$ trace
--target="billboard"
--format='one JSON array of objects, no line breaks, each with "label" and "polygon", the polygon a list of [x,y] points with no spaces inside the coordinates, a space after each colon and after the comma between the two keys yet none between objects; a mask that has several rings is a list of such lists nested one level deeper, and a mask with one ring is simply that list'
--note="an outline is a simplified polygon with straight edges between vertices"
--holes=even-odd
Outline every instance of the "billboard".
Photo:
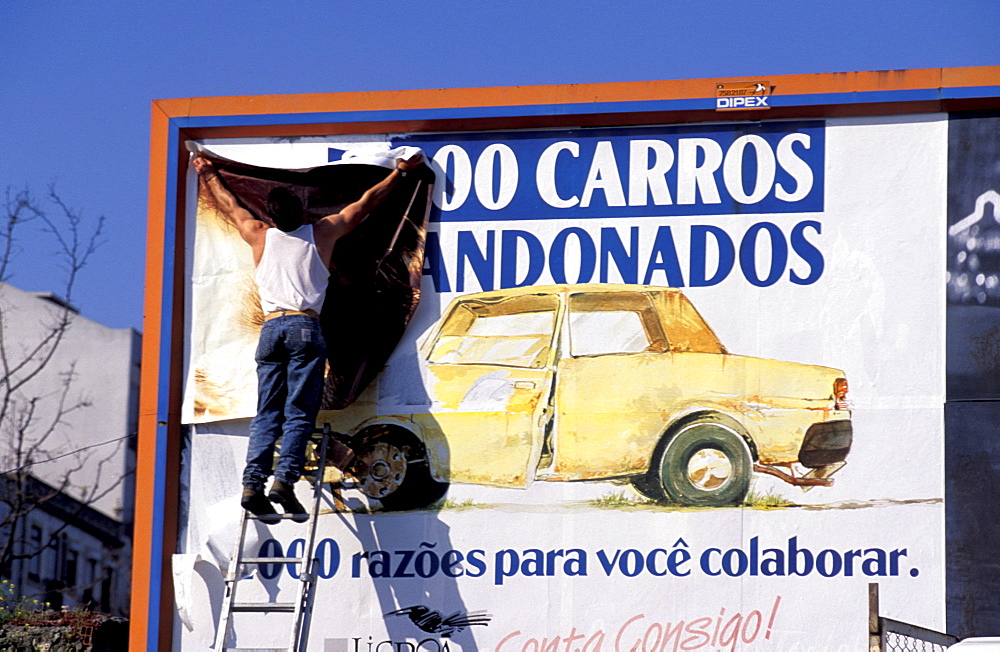
[{"label": "billboard", "polygon": [[1000,534],[990,496],[996,495],[1000,454],[997,444],[998,372],[997,342],[998,306],[997,286],[1000,273],[998,226],[1000,200],[1000,115],[994,110],[956,114],[949,124],[948,243],[946,324],[947,328],[947,362],[946,447],[948,466],[946,481],[948,609],[949,623],[958,622],[965,632],[997,631],[999,616],[989,597],[998,576],[989,570]]},{"label": "billboard", "polygon": [[[226,567],[236,542],[241,474],[257,399],[253,360],[261,323],[251,250],[211,201],[189,162],[189,149],[212,159],[238,202],[260,217],[267,187],[279,184],[299,192],[318,215],[335,212],[392,168],[394,150],[419,148],[428,164],[334,251],[333,278],[321,316],[330,356],[320,416],[358,455],[343,485],[325,497],[317,524],[318,577],[308,630],[309,650],[857,650],[867,644],[868,583],[879,582],[885,615],[945,632],[945,404],[946,302],[957,282],[949,248],[964,225],[949,218],[949,164],[957,156],[947,111],[896,111],[891,115],[741,114],[730,110],[696,120],[549,121],[417,128],[413,124],[312,126],[308,135],[200,130],[176,133],[178,256],[184,270],[173,290],[175,425],[186,434],[177,448],[177,530],[159,603],[173,649],[204,649],[216,639]],[[277,560],[244,567],[240,600],[283,601],[299,580],[299,566]],[[302,553],[307,525],[252,523],[245,545],[249,555],[281,559]],[[283,647],[290,629],[287,613],[234,619],[233,647]],[[706,84],[706,106],[733,83]],[[781,104],[773,78],[766,107]]]}]

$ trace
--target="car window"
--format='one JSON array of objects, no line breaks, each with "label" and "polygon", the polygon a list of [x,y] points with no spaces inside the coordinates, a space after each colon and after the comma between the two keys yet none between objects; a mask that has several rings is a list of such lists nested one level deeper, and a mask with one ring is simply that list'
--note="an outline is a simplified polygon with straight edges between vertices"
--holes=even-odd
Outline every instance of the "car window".
[{"label": "car window", "polygon": [[[454,327],[443,330],[429,357],[430,362],[440,364],[483,364],[518,367],[539,368],[545,365],[548,355],[555,326],[556,313],[554,309],[546,311],[505,314],[492,314],[482,311],[472,311],[455,317],[466,326],[464,333],[457,334]],[[468,324],[468,314],[473,314],[474,319]]]},{"label": "car window", "polygon": [[651,344],[643,326],[639,313],[627,310],[615,311],[578,312],[570,314],[570,355],[575,357],[579,356],[618,353],[635,353],[645,351]]},{"label": "car window", "polygon": [[667,350],[668,344],[661,328],[649,292],[581,292],[571,294],[569,298],[569,355],[573,357],[619,353],[632,353]]}]

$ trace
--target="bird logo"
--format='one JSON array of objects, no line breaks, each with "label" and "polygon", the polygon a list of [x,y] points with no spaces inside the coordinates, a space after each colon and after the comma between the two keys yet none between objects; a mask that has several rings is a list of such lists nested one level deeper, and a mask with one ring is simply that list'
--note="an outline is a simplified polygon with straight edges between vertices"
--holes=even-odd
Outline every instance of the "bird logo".
[{"label": "bird logo", "polygon": [[463,631],[468,627],[478,625],[487,626],[493,617],[484,611],[468,612],[457,611],[445,617],[440,611],[433,610],[426,606],[416,605],[389,612],[385,615],[407,616],[418,628],[426,632],[439,635],[443,638],[450,638],[453,634]]}]

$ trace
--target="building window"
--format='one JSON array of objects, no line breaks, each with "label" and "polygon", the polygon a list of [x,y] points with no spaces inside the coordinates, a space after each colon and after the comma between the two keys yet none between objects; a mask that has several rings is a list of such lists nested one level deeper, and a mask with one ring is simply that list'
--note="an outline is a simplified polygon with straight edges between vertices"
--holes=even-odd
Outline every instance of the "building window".
[{"label": "building window", "polygon": [[68,545],[68,534],[62,533],[56,543],[56,562],[53,571],[54,576],[65,584],[64,579],[66,572],[66,565]]},{"label": "building window", "polygon": [[100,579],[97,577],[98,569],[97,571],[98,560],[91,558],[87,558],[85,568],[83,582],[84,589],[82,593],[81,601],[84,607],[92,610],[98,608],[98,603],[95,599],[95,588]]},{"label": "building window", "polygon": [[106,567],[104,577],[101,583],[100,610],[105,613],[111,613],[111,597],[113,582],[114,569],[111,567]]},{"label": "building window", "polygon": [[63,576],[63,580],[67,587],[73,587],[77,584],[78,574],[79,552],[71,548],[67,548],[66,552]]},{"label": "building window", "polygon": [[41,575],[42,557],[44,553],[42,543],[43,533],[41,527],[33,524],[29,529],[28,543],[29,547],[26,553],[31,555],[28,559],[28,575],[29,579],[36,582],[40,580]]},{"label": "building window", "polygon": [[59,538],[53,535],[48,542],[46,551],[43,555],[42,564],[42,573],[44,577],[50,580],[54,580],[59,573],[60,566],[60,561]]}]

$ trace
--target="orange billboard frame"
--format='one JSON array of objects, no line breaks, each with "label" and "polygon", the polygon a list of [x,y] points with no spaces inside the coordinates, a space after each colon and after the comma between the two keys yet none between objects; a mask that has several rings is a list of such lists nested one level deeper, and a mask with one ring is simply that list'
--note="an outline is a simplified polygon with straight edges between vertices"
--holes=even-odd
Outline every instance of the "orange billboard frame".
[{"label": "orange billboard frame", "polygon": [[[177,539],[181,435],[180,415],[184,332],[184,211],[187,156],[183,142],[193,138],[289,137],[350,134],[642,125],[965,111],[1000,108],[1000,66],[593,84],[194,98],[157,100],[152,103],[148,205],[148,229],[131,614],[130,649],[172,649],[173,601],[170,562]],[[756,100],[754,110],[720,101],[722,91],[756,83],[766,86],[766,100]]]}]

